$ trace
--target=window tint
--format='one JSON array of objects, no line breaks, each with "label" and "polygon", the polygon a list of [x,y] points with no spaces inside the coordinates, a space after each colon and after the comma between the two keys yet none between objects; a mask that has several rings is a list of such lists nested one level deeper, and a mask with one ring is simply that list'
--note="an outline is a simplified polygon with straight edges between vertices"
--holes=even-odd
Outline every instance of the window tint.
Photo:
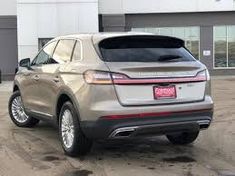
[{"label": "window tint", "polygon": [[166,37],[142,36],[143,37],[137,36],[130,37],[123,37],[107,39],[101,42],[99,46],[100,46],[101,53],[103,57],[104,61],[109,62],[161,62],[168,61],[166,62],[173,61],[193,61],[195,60],[191,54],[184,48],[184,42],[178,39]]},{"label": "window tint", "polygon": [[32,63],[32,65],[36,65],[49,64],[50,62],[50,58],[51,58],[55,47],[57,43],[57,41],[53,41],[55,42],[52,42],[42,49],[39,53],[35,58]]},{"label": "window tint", "polygon": [[147,27],[143,28],[132,28],[132,31],[143,32],[153,33],[159,35],[163,35],[175,37],[179,38],[185,41],[185,44],[186,48],[190,50],[190,51],[196,59],[199,59],[200,57],[200,27],[196,26],[191,26],[189,27],[170,27],[152,28]]},{"label": "window tint", "polygon": [[71,60],[71,57],[75,42],[75,40],[68,40],[64,39],[66,40],[60,40],[55,50],[53,57],[53,61],[50,62],[57,63],[63,63],[67,62]]},{"label": "window tint", "polygon": [[79,41],[77,41],[76,44],[73,55],[73,60],[81,60],[81,45]]}]

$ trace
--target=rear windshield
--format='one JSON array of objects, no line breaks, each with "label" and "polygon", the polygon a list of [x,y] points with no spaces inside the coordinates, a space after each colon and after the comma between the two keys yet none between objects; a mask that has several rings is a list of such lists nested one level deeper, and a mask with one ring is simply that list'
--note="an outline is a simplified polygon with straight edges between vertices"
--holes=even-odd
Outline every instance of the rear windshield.
[{"label": "rear windshield", "polygon": [[194,61],[195,59],[193,57],[184,46],[184,42],[179,39],[168,37],[154,36],[129,36],[127,37],[119,37],[106,39],[100,42],[99,46],[102,58],[105,62],[171,62],[190,61]]}]

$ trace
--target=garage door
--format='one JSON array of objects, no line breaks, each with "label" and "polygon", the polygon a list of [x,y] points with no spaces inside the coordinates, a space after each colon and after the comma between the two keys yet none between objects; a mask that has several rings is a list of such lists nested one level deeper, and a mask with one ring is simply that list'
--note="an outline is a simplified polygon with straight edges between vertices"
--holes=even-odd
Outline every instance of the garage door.
[{"label": "garage door", "polygon": [[17,66],[18,59],[17,58],[17,36],[16,21],[16,17],[14,18],[6,18],[0,17],[0,68],[2,72],[2,78],[3,80],[7,80],[12,79],[14,75],[15,69]]}]

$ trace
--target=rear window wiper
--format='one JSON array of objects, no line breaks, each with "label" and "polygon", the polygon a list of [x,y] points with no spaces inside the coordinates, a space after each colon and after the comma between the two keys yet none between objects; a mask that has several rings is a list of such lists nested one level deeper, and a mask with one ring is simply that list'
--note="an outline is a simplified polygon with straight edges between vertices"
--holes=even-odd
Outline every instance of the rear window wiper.
[{"label": "rear window wiper", "polygon": [[182,59],[182,57],[178,55],[162,55],[164,56],[160,56],[158,60],[159,61],[169,61],[178,60]]}]

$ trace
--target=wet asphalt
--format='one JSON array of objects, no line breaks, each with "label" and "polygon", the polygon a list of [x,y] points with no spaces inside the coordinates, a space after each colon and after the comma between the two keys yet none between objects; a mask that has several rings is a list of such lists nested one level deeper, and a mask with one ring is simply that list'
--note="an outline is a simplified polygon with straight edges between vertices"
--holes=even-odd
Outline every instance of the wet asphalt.
[{"label": "wet asphalt", "polygon": [[124,141],[100,142],[94,144],[91,153],[84,157],[76,158],[71,158],[64,155],[58,139],[58,130],[50,124],[43,122],[31,129],[17,128],[11,121],[8,114],[7,106],[9,97],[11,93],[11,82],[5,82],[0,85],[0,176],[91,176],[95,175],[100,176],[167,176],[235,176],[235,77],[217,77],[212,80],[213,97],[215,104],[215,111],[214,120],[209,130],[202,131],[198,139],[194,144],[186,146],[177,146],[170,144],[164,136]]}]

